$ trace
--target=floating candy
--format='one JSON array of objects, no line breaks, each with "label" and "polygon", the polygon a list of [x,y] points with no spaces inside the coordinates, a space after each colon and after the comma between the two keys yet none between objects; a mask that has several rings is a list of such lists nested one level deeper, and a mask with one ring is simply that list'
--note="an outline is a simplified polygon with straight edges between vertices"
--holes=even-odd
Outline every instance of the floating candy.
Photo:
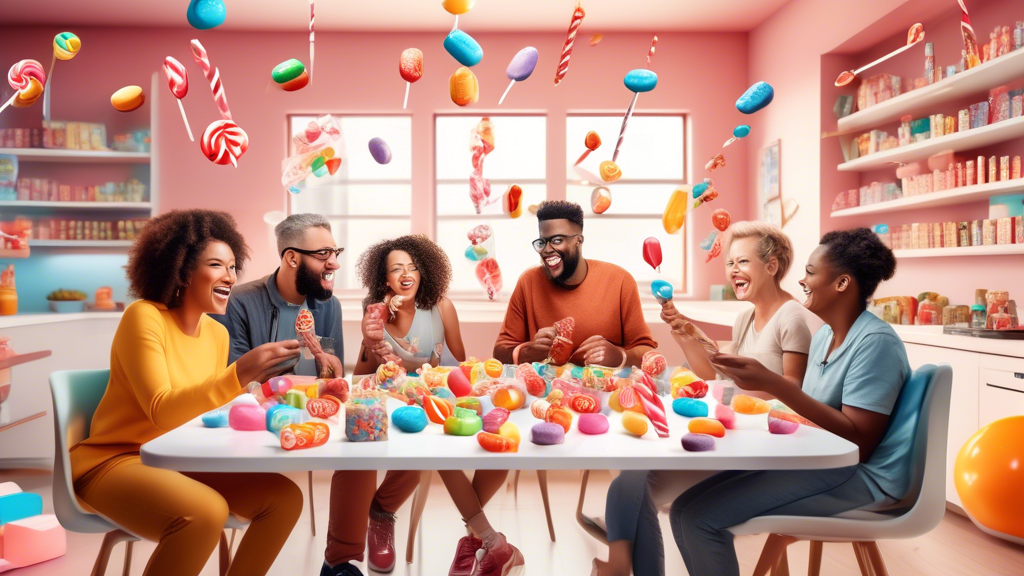
[{"label": "floating candy", "polygon": [[662,221],[664,230],[671,235],[681,230],[685,223],[686,215],[689,205],[688,191],[683,187],[678,187],[672,194],[664,211]]},{"label": "floating candy", "polygon": [[621,178],[622,174],[621,170],[615,162],[605,160],[599,166],[600,178],[605,182],[613,182]]},{"label": "floating candy", "polygon": [[501,97],[499,103],[500,106],[516,81],[522,82],[529,78],[533,71],[537,63],[539,55],[537,49],[533,47],[526,47],[518,52],[512,60],[506,70],[506,76],[510,79],[510,83]]},{"label": "floating candy", "polygon": [[310,0],[310,7],[309,30],[310,34],[309,38],[310,44],[309,54],[310,62],[310,66],[309,70],[310,82],[312,79],[314,60],[314,18],[315,14],[314,5],[314,0]]},{"label": "floating candy", "polygon": [[42,96],[46,80],[46,76],[40,63],[34,60],[26,59],[16,63],[9,69],[8,80],[9,84],[16,92],[0,109],[0,113],[8,106],[12,104],[16,107],[21,108],[31,106]]},{"label": "floating candy", "polygon": [[552,445],[564,443],[565,429],[561,426],[551,422],[541,422],[534,425],[531,429],[531,442],[538,445]]},{"label": "floating candy", "polygon": [[383,165],[390,163],[392,159],[392,154],[390,148],[384,140],[378,137],[375,137],[370,140],[368,144],[370,154],[377,163]]},{"label": "floating candy", "polygon": [[519,218],[522,214],[522,200],[523,192],[520,186],[513,184],[509,188],[503,195],[502,204],[502,208],[503,212],[513,218]]},{"label": "floating candy", "polygon": [[408,100],[411,84],[419,80],[423,74],[423,55],[422,51],[416,48],[408,48],[401,53],[400,60],[400,64],[399,68],[401,76],[407,83],[403,105],[403,109],[407,108]]},{"label": "floating candy", "polygon": [[723,149],[728,146],[732,143],[749,135],[751,129],[749,125],[739,125],[734,128],[732,137],[723,144]]},{"label": "floating candy", "polygon": [[567,33],[567,36],[563,46],[559,63],[555,73],[554,85],[559,85],[566,75],[574,44],[576,35],[585,16],[585,12],[578,2],[574,10]]},{"label": "floating candy", "polygon": [[592,211],[596,214],[602,214],[610,208],[612,199],[610,190],[605,186],[595,187],[592,193],[591,200]]},{"label": "floating candy", "polygon": [[707,417],[709,413],[708,405],[704,402],[691,398],[681,397],[675,399],[672,404],[673,411],[678,415],[689,418]]},{"label": "floating candy", "polygon": [[569,359],[571,355],[573,347],[572,334],[575,327],[575,320],[571,317],[566,318],[555,322],[553,326],[556,331],[556,336],[551,348],[550,347],[547,362],[554,365],[564,365]]},{"label": "floating candy", "polygon": [[322,419],[326,419],[337,415],[341,406],[341,402],[333,397],[326,397],[322,398],[314,398],[307,401],[306,405],[306,409],[310,416]]},{"label": "floating candy", "polygon": [[[870,63],[855,70],[842,72],[837,78],[834,84],[838,88],[849,84],[861,73],[907,50],[919,42],[924,39],[924,26],[920,23],[915,23],[908,31],[907,44],[896,50]],[[965,69],[970,69],[972,66],[969,62],[965,64]],[[967,27],[970,28],[969,17],[967,20]],[[964,9],[963,15],[966,16],[966,9]],[[965,49],[966,47],[966,32],[965,34]],[[973,36],[973,30],[969,33]],[[961,8],[963,4],[961,0]]]},{"label": "floating candy", "polygon": [[765,400],[747,395],[740,394],[733,397],[731,406],[734,411],[739,414],[750,415],[765,414],[770,412],[770,406]]},{"label": "floating candy", "polygon": [[464,67],[471,67],[476,65],[483,59],[483,51],[479,43],[468,34],[460,30],[453,30],[446,37],[443,44],[447,52]]},{"label": "floating candy", "polygon": [[728,405],[721,403],[716,405],[714,417],[723,424],[724,428],[729,429],[734,429],[736,424],[736,414]]},{"label": "floating candy", "polygon": [[673,286],[669,283],[661,279],[652,281],[651,288],[653,297],[655,297],[659,304],[664,304],[664,303],[672,300],[673,296]]},{"label": "floating candy", "polygon": [[50,67],[46,75],[47,79],[44,86],[43,116],[45,120],[50,118],[50,86],[52,82],[54,68],[56,60],[69,60],[75,57],[81,48],[81,41],[78,36],[70,32],[63,32],[55,35],[53,42],[53,54]]},{"label": "floating candy", "polygon": [[485,415],[482,418],[482,429],[486,432],[493,433],[497,433],[502,425],[506,423],[510,415],[510,411],[504,408],[500,408],[496,407],[491,410]]},{"label": "floating candy", "polygon": [[714,450],[715,442],[714,437],[708,434],[694,433],[687,433],[682,437],[681,442],[683,449],[690,452],[697,452],[710,451]]},{"label": "floating candy", "polygon": [[655,35],[652,40],[651,46],[647,55],[647,63],[650,64],[651,60],[655,53],[656,49],[656,45],[658,41],[657,35]]},{"label": "floating candy", "polygon": [[667,368],[667,361],[664,355],[655,350],[650,350],[643,355],[641,363],[641,370],[653,378],[663,373]]},{"label": "floating candy", "polygon": [[223,0],[191,0],[186,12],[187,20],[191,26],[199,30],[211,29],[220,25],[226,20],[226,8]]},{"label": "floating candy", "polygon": [[726,162],[723,154],[718,152],[705,166],[706,170],[712,171],[718,168],[726,166]]},{"label": "floating candy", "polygon": [[292,138],[292,147],[295,154],[282,161],[282,186],[289,187],[300,183],[313,172],[313,163],[316,162],[321,174],[325,172],[333,174],[339,169],[342,159],[334,157],[334,146],[338,146],[341,139],[340,124],[330,115],[325,115],[310,123],[304,128],[295,133]]},{"label": "floating candy", "polygon": [[624,428],[629,432],[637,436],[643,436],[648,430],[648,423],[646,418],[635,412],[628,411],[623,413],[621,421]]},{"label": "floating candy", "polygon": [[720,438],[725,436],[725,429],[722,423],[717,420],[706,418],[694,418],[688,424],[688,430],[692,433],[697,433],[706,434]]},{"label": "floating candy", "polygon": [[710,250],[717,238],[719,232],[712,230],[699,244],[700,248],[705,251]]},{"label": "floating candy", "polygon": [[444,433],[457,436],[471,436],[482,430],[482,424],[480,416],[472,410],[456,407],[452,416],[448,417],[445,421],[444,426]]},{"label": "floating candy", "polygon": [[575,163],[574,166],[577,166],[587,158],[591,152],[599,148],[602,143],[599,135],[593,131],[589,131],[585,136],[585,150]]},{"label": "floating candy", "polygon": [[442,0],[442,7],[447,11],[456,16],[463,14],[471,10],[476,0]]},{"label": "floating candy", "polygon": [[693,197],[697,199],[694,205],[695,209],[704,203],[712,201],[718,197],[718,193],[713,180],[709,178],[705,178],[704,181],[694,186],[693,191]]},{"label": "floating candy", "polygon": [[643,92],[648,92],[652,90],[656,87],[658,79],[657,75],[652,71],[644,69],[636,69],[627,73],[623,81],[625,86],[635,94],[624,116],[619,135],[612,160],[616,162],[623,141],[628,122],[632,115],[634,107],[638,99],[639,94]]},{"label": "floating candy", "polygon": [[657,238],[649,237],[643,241],[643,258],[649,265],[657,271],[660,272],[660,266],[662,262],[662,252],[660,243]]},{"label": "floating candy", "polygon": [[319,422],[309,422],[301,424],[290,424],[286,426],[281,430],[280,439],[281,447],[288,451],[298,449],[313,448],[326,444],[330,435],[330,429],[326,424]]},{"label": "floating candy", "polygon": [[219,72],[219,69],[211,65],[207,52],[203,46],[196,38],[191,41],[191,49],[195,61],[203,71],[210,85],[214,100],[221,115],[223,120],[231,120],[232,118]]},{"label": "floating candy", "polygon": [[600,43],[603,39],[603,35],[601,34],[594,34],[589,40],[589,45],[591,46],[595,46]]},{"label": "floating candy", "polygon": [[637,394],[644,409],[645,414],[649,418],[655,429],[656,434],[661,438],[665,438],[669,436],[669,429],[667,419],[666,412],[660,397],[651,389],[646,386],[632,386]]},{"label": "floating candy", "polygon": [[720,231],[725,232],[731,224],[731,215],[724,209],[716,209],[712,214],[711,218],[713,226]]},{"label": "floating candy", "polygon": [[111,96],[110,100],[113,107],[120,112],[130,112],[135,110],[142,106],[145,101],[145,95],[141,87],[132,85],[124,87],[118,90]]},{"label": "floating candy", "polygon": [[800,424],[792,421],[769,417],[768,422],[768,428],[770,433],[780,435],[792,434],[799,428]]},{"label": "floating candy", "polygon": [[426,428],[428,421],[425,410],[418,406],[403,406],[394,410],[391,415],[392,423],[402,431],[408,433],[416,433],[421,431]]},{"label": "floating candy", "polygon": [[165,58],[163,66],[170,90],[175,97],[185,125],[190,141],[194,141],[193,135],[182,104],[181,99],[185,97],[188,91],[188,77],[187,72],[183,65],[175,58],[169,56]]},{"label": "floating candy", "polygon": [[756,83],[747,89],[736,102],[736,108],[741,112],[745,114],[752,114],[764,108],[770,104],[774,97],[774,91],[771,85],[763,81]]},{"label": "floating candy", "polygon": [[609,423],[608,419],[604,414],[598,413],[586,413],[580,415],[578,426],[579,431],[585,434],[592,435],[597,435],[607,433],[609,429]]},{"label": "floating candy", "polygon": [[275,66],[272,71],[272,80],[285,91],[296,91],[308,85],[310,79],[303,63],[296,59],[289,59]]},{"label": "floating candy", "polygon": [[471,142],[470,149],[472,153],[471,162],[473,169],[470,176],[470,198],[477,213],[481,214],[482,208],[493,201],[490,199],[491,193],[490,181],[483,176],[483,165],[487,155],[495,149],[494,142],[493,127],[489,117],[483,117],[477,124],[471,132]]},{"label": "floating candy", "polygon": [[503,284],[500,268],[497,262],[494,258],[485,258],[478,263],[476,269],[476,277],[487,293],[489,299],[493,300],[497,294],[501,291]]},{"label": "floating candy", "polygon": [[722,237],[720,234],[715,240],[708,252],[706,256],[705,263],[709,263],[712,259],[716,258],[721,255],[722,249]]}]

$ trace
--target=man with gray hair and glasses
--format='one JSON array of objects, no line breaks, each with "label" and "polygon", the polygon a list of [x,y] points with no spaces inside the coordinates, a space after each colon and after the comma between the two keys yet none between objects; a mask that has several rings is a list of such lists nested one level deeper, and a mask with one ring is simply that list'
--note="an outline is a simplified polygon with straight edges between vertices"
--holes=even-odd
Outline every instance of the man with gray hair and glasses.
[{"label": "man with gray hair and glasses", "polygon": [[[294,374],[334,378],[344,377],[341,305],[333,295],[335,273],[340,267],[338,257],[344,249],[336,246],[329,221],[321,215],[307,213],[290,215],[275,227],[278,251],[281,258],[280,268],[268,276],[233,288],[225,316],[215,317],[228,328],[231,341],[229,363],[256,347],[265,343],[296,339],[310,351],[311,360],[302,354],[293,370]],[[314,319],[314,331],[297,334],[296,321],[302,310],[308,310]]]}]

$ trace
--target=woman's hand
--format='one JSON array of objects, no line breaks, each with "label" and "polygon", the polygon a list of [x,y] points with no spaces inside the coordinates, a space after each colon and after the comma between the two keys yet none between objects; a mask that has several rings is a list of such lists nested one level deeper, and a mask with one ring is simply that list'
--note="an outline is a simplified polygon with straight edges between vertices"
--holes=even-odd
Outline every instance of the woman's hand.
[{"label": "woman's hand", "polygon": [[286,340],[279,342],[272,342],[256,347],[240,357],[235,363],[236,367],[236,373],[240,383],[244,386],[253,381],[262,382],[287,370],[289,366],[280,366],[297,357],[300,352],[299,342],[295,340]]},{"label": "woman's hand", "polygon": [[689,320],[677,310],[672,301],[665,301],[662,305],[661,319],[666,323],[670,325],[673,331],[677,331],[682,330],[682,326]]},{"label": "woman's hand", "polygon": [[335,355],[324,352],[316,335],[311,332],[304,332],[302,335],[304,346],[309,349],[315,360],[321,366],[321,376],[325,378],[341,377],[345,374],[342,362]]},{"label": "woman's hand", "polygon": [[755,359],[741,356],[718,353],[709,357],[711,364],[720,372],[731,378],[740,389],[751,391],[761,391],[774,395],[779,384],[779,376],[775,373],[768,369]]},{"label": "woman's hand", "polygon": [[384,337],[384,312],[386,309],[386,305],[382,303],[378,303],[369,305],[363,317],[361,327],[364,340],[371,342],[376,342],[381,341]]}]

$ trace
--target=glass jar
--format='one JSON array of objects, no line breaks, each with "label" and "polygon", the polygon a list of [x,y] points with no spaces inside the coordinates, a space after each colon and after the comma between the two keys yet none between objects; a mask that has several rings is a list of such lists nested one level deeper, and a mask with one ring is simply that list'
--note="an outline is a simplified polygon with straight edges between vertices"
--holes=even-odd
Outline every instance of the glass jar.
[{"label": "glass jar", "polygon": [[1009,299],[1009,295],[1007,291],[990,290],[986,294],[986,311],[988,319],[987,327],[992,329],[992,316],[997,313],[1002,312],[1008,305]]},{"label": "glass jar", "polygon": [[345,431],[347,439],[352,442],[381,441],[388,441],[388,417],[386,408],[387,394],[368,394],[367,395],[353,396],[345,404]]},{"label": "glass jar", "polygon": [[971,305],[971,328],[986,328],[987,325],[986,310],[985,306],[980,304]]},{"label": "glass jar", "polygon": [[0,316],[7,316],[17,314],[18,308],[18,299],[15,287],[5,286],[0,286]]},{"label": "glass jar", "polygon": [[942,321],[942,309],[935,301],[925,300],[920,303],[918,308],[917,325],[941,325]]},{"label": "glass jar", "polygon": [[956,307],[953,324],[958,327],[969,327],[971,322],[971,311],[969,306],[963,305],[957,305]]},{"label": "glass jar", "polygon": [[1011,316],[1004,307],[1001,311],[989,315],[989,324],[991,325],[991,329],[998,330],[1009,330],[1014,328]]}]

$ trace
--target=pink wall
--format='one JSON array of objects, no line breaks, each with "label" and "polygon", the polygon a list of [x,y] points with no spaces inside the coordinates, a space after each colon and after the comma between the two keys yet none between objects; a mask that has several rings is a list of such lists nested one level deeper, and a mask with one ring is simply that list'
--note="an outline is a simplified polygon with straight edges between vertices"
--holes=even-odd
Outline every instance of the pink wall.
[{"label": "pink wall", "polygon": [[[148,89],[152,73],[159,71],[164,57],[171,54],[187,65],[192,86],[184,104],[197,139],[207,124],[218,118],[205,82],[191,59],[187,41],[200,37],[221,73],[234,118],[249,134],[250,147],[237,169],[211,164],[185,136],[177,107],[168,93],[161,94],[160,210],[199,207],[231,211],[256,252],[248,273],[250,277],[272,270],[277,261],[269,250],[269,228],[261,221],[264,212],[285,209],[286,195],[278,183],[287,140],[286,114],[306,112],[399,112],[405,84],[396,71],[399,52],[413,45],[424,50],[426,75],[413,88],[409,110],[413,119],[413,231],[432,234],[433,113],[461,110],[448,99],[447,77],[459,66],[441,47],[444,34],[318,33],[314,84],[299,92],[266,91],[272,66],[288,58],[308,59],[308,39],[305,33],[227,32],[178,29],[81,28],[74,31],[83,39],[84,50],[72,61],[58,63],[52,100],[54,119],[103,120],[113,129],[148,123],[148,103],[134,114],[120,115],[108,105],[110,94],[123,85],[138,84]],[[495,102],[507,83],[504,70],[511,57],[523,46],[536,45],[542,52],[535,76],[513,91],[502,110],[546,111],[552,118],[548,125],[548,189],[557,197],[565,194],[564,115],[566,111],[619,111],[628,106],[630,95],[620,81],[628,69],[643,67],[650,38],[647,34],[605,32],[605,40],[596,47],[578,43],[566,81],[556,88],[551,81],[563,39],[562,34],[477,34],[487,56],[474,70],[481,83],[482,102],[465,110],[482,113],[496,110]],[[747,85],[748,41],[743,33],[662,33],[652,68],[660,74],[659,88],[640,99],[642,110],[687,111],[690,115],[693,166],[702,167],[742,118],[731,104]],[[58,28],[4,28],[0,62],[32,57],[48,64],[50,40]],[[715,206],[728,209],[737,220],[747,216],[748,171],[730,168],[715,174],[721,196]],[[705,266],[701,260],[693,265],[693,297],[707,299],[709,284],[725,282],[720,266]],[[33,125],[41,111],[37,108],[6,111],[0,118],[0,126]],[[692,237],[700,239],[712,229],[708,218],[698,211]],[[734,156],[747,155],[744,142],[732,146]]]}]

